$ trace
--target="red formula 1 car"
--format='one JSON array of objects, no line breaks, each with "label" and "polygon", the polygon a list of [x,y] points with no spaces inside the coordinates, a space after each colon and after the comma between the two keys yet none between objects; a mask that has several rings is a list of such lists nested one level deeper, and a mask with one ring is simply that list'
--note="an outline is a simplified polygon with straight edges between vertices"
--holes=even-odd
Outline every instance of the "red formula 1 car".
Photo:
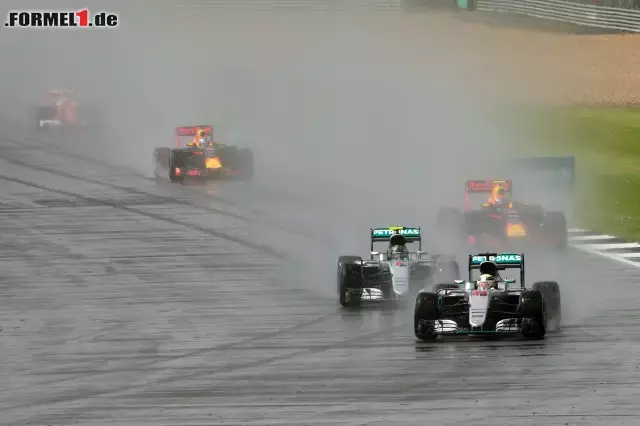
[{"label": "red formula 1 car", "polygon": [[213,139],[213,127],[208,125],[177,126],[175,136],[175,148],[155,148],[154,161],[156,177],[168,175],[169,179],[174,182],[182,182],[192,175],[198,179],[225,179],[236,178],[250,181],[253,177],[253,152],[247,148],[240,148],[223,144]]},{"label": "red formula 1 car", "polygon": [[55,89],[47,92],[40,104],[34,107],[34,114],[36,129],[42,131],[54,128],[83,128],[93,125],[98,124],[98,113],[96,108],[81,104],[76,99],[73,91],[68,89]]},{"label": "red formula 1 car", "polygon": [[[567,246],[568,235],[566,219],[562,212],[546,211],[539,205],[511,200],[513,184],[511,180],[468,180],[465,184],[465,209],[441,208],[437,215],[438,226],[448,238],[463,238],[468,244],[482,248],[509,248],[536,245],[553,248],[563,248]],[[471,208],[479,195],[484,197],[478,208]]]}]

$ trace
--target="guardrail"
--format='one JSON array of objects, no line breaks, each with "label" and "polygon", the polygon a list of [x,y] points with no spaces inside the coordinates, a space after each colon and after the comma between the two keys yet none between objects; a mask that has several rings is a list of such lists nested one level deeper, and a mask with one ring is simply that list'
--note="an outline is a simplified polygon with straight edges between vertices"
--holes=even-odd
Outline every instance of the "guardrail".
[{"label": "guardrail", "polygon": [[549,0],[476,0],[474,5],[476,10],[496,12],[504,12],[515,13],[543,19],[560,21],[577,25],[632,32],[640,32],[640,10],[607,7],[577,3],[571,1]]},{"label": "guardrail", "polygon": [[568,1],[573,3],[577,3],[591,5],[607,7],[619,8],[632,9],[640,9],[640,2],[637,0],[562,0],[564,1]]},{"label": "guardrail", "polygon": [[236,9],[253,10],[279,10],[294,9],[325,11],[339,11],[360,10],[364,9],[384,11],[402,11],[404,0],[180,0],[171,2],[171,7],[208,8]]}]

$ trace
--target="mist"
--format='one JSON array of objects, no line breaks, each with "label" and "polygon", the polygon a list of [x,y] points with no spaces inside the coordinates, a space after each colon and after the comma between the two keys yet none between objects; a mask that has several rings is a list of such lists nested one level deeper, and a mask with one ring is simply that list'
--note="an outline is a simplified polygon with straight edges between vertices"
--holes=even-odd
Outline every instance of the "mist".
[{"label": "mist", "polygon": [[[502,116],[512,106],[539,102],[556,87],[549,75],[528,73],[527,52],[515,58],[502,37],[486,27],[465,23],[447,12],[409,14],[360,8],[332,12],[281,8],[276,11],[246,7],[176,7],[149,1],[65,2],[56,7],[102,9],[121,14],[119,28],[98,30],[0,30],[0,44],[3,72],[0,112],[16,126],[28,124],[27,108],[47,89],[60,86],[73,87],[81,99],[104,108],[107,122],[103,134],[78,142],[78,149],[150,176],[152,150],[158,146],[170,146],[175,125],[212,123],[216,140],[253,148],[256,160],[256,178],[251,190],[226,191],[228,197],[264,212],[265,216],[297,229],[308,228],[330,241],[323,245],[286,236],[277,244],[301,262],[293,269],[312,270],[314,278],[304,285],[333,292],[335,260],[338,255],[367,253],[369,227],[404,224],[432,229],[437,206],[462,204],[464,179],[500,178],[496,164],[518,152],[518,142],[527,139]],[[48,2],[10,2],[15,9],[46,7]],[[437,252],[440,242],[427,235],[426,247]],[[296,202],[276,202],[284,196]],[[258,207],[253,200],[264,200]]]}]

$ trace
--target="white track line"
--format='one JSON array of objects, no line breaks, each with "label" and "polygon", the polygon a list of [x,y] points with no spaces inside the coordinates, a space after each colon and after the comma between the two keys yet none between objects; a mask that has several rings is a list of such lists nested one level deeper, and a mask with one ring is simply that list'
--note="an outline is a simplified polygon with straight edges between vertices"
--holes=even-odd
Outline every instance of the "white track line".
[{"label": "white track line", "polygon": [[617,255],[627,259],[636,258],[640,258],[640,252],[635,252],[633,253],[618,253]]},{"label": "white track line", "polygon": [[[632,266],[636,268],[640,268],[640,244],[635,242],[617,243],[611,243],[589,244],[584,242],[593,241],[598,241],[614,239],[617,237],[605,234],[600,235],[575,235],[569,237],[569,245],[573,248],[585,252],[596,255],[621,263]],[[585,234],[592,233],[591,230],[579,228],[568,229],[569,234]],[[626,253],[613,253],[606,251],[613,249],[638,249],[638,252]]]},{"label": "white track line", "polygon": [[582,235],[584,236],[579,236],[569,237],[569,241],[585,241],[600,240],[615,239],[619,237],[617,237],[609,235]]},{"label": "white track line", "polygon": [[589,249],[585,249],[584,246],[576,245],[571,247],[572,248],[592,254],[600,256],[622,263],[639,268],[640,268],[640,262],[629,260],[631,259],[626,259],[618,255]]},{"label": "white track line", "polygon": [[568,231],[570,233],[584,233],[589,232],[591,231],[587,229],[577,228],[569,228]]},{"label": "white track line", "polygon": [[629,249],[636,248],[640,249],[640,244],[631,242],[632,243],[614,243],[592,244],[587,244],[581,245],[588,249],[599,251],[603,250],[622,249]]}]

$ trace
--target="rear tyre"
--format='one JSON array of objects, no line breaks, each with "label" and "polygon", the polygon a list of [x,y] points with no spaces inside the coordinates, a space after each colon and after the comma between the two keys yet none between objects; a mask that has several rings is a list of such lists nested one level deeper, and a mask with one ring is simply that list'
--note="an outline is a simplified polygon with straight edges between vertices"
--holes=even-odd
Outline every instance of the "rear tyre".
[{"label": "rear tyre", "polygon": [[33,113],[34,118],[35,122],[36,131],[40,132],[44,132],[49,130],[49,124],[41,125],[41,121],[46,120],[51,120],[55,115],[55,108],[46,106],[39,106],[34,108]]},{"label": "rear tyre", "polygon": [[180,183],[184,180],[182,176],[177,176],[175,173],[175,169],[174,165],[170,160],[169,165],[169,172],[168,170],[169,178],[170,182],[175,183]]}]

